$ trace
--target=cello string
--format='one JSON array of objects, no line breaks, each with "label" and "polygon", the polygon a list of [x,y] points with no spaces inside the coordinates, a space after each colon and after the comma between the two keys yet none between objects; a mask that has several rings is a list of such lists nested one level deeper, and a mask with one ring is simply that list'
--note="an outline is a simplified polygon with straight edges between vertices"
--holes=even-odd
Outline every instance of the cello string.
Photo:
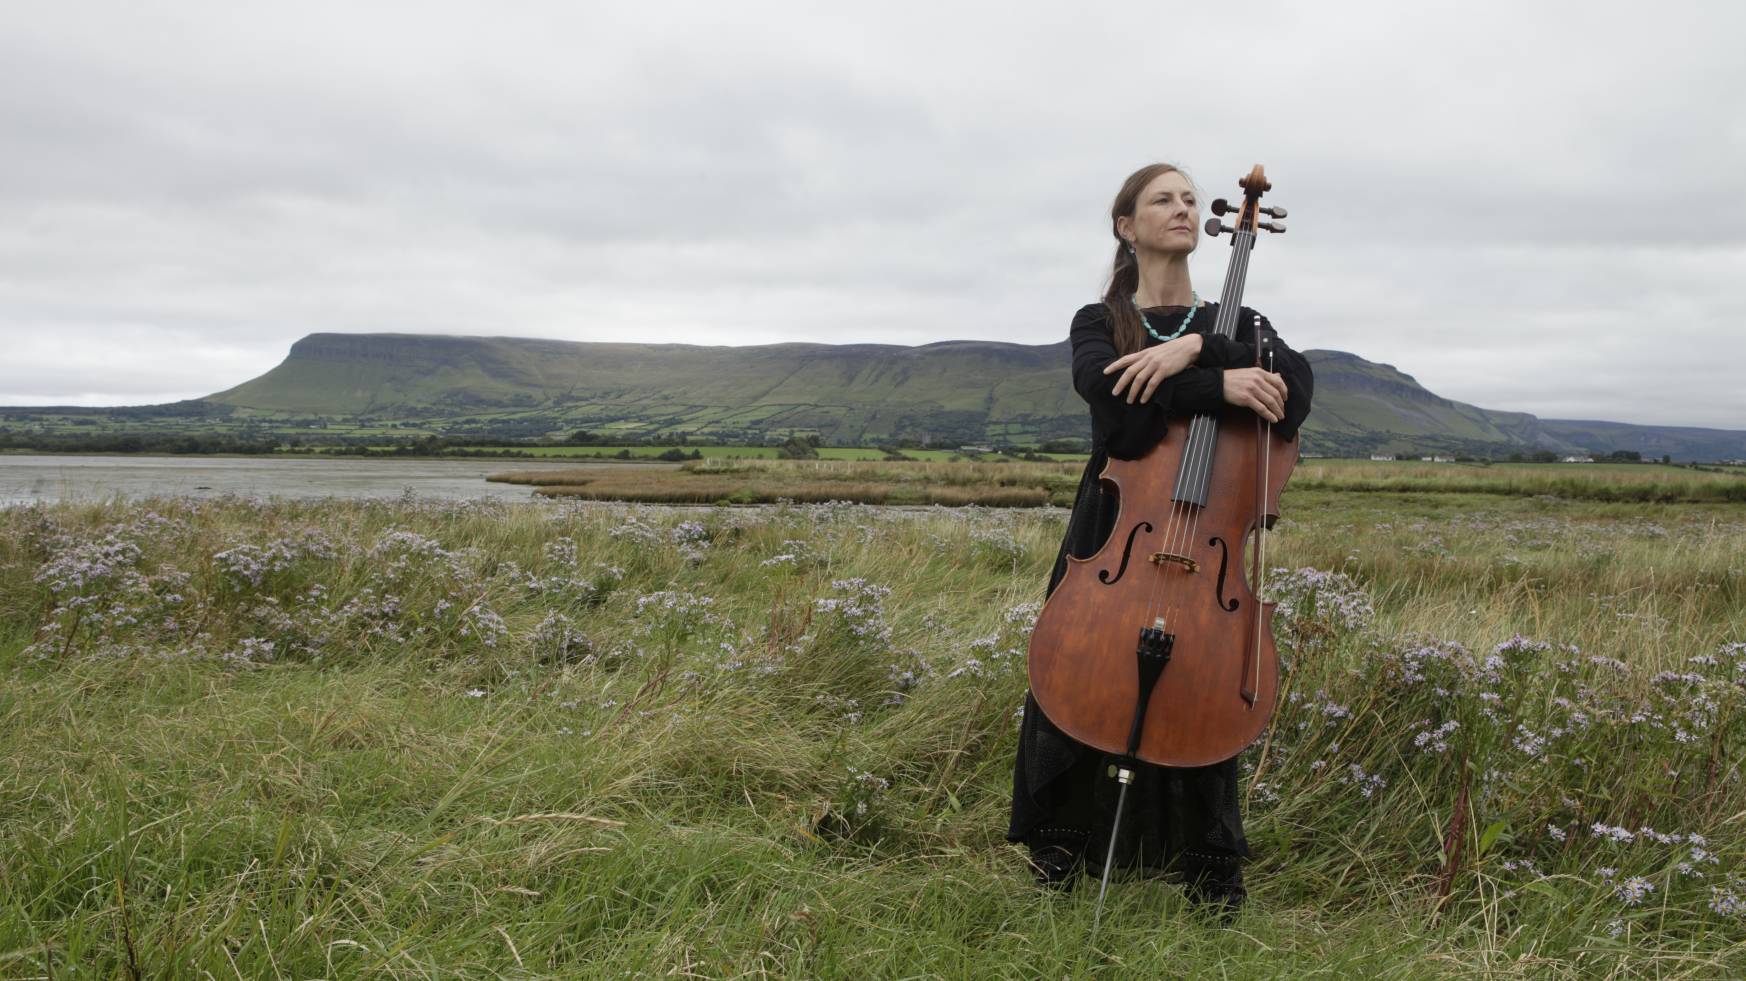
[{"label": "cello string", "polygon": [[[1188,441],[1178,475],[1177,491],[1191,492],[1199,485],[1208,469],[1217,440],[1217,421],[1211,414],[1196,414],[1190,422]],[[1193,534],[1204,506],[1192,501],[1183,501],[1181,505],[1182,519],[1174,523],[1165,539],[1164,549],[1168,554],[1190,556]],[[1231,305],[1226,301],[1234,286],[1231,276],[1227,276],[1227,281],[1222,292],[1221,304],[1215,319],[1214,333],[1222,333],[1218,323],[1227,319]],[[1174,610],[1173,604],[1166,608],[1164,618],[1167,622]]]},{"label": "cello string", "polygon": [[[1194,442],[1183,461],[1181,487],[1186,491],[1192,491],[1197,484],[1207,458],[1216,439],[1216,428],[1208,415],[1197,415],[1191,425],[1194,433]],[[1200,507],[1193,503],[1186,503],[1185,508],[1185,520],[1182,526],[1175,530],[1169,546],[1172,554],[1187,555],[1191,532],[1189,526],[1191,520],[1197,521]],[[1192,509],[1194,516],[1190,519],[1186,509]]]},{"label": "cello string", "polygon": [[[1201,475],[1205,473],[1217,436],[1216,424],[1210,416],[1198,415],[1190,425],[1195,437],[1194,444],[1186,455],[1181,470],[1184,478],[1180,486],[1185,490],[1192,490],[1200,481]],[[1192,541],[1192,528],[1197,526],[1203,507],[1193,502],[1183,502],[1184,520],[1174,529],[1168,546],[1172,554],[1187,556],[1191,553],[1188,546]],[[1174,612],[1174,603],[1165,609],[1164,617],[1167,622]],[[1175,597],[1173,593],[1169,598],[1172,602]]]},{"label": "cello string", "polygon": [[[1240,306],[1231,303],[1231,294],[1239,291],[1246,276],[1249,248],[1244,247],[1244,237],[1240,234],[1234,238],[1233,244],[1237,253],[1233,258],[1233,271],[1227,278],[1225,293],[1221,298],[1220,322],[1215,325],[1215,333],[1233,338],[1236,331],[1236,319],[1240,314]],[[1210,474],[1217,440],[1217,423],[1210,415],[1196,419],[1206,419],[1211,432],[1205,442],[1205,449],[1193,462],[1189,486],[1202,485]],[[1190,545],[1197,541],[1199,523],[1204,507],[1196,509],[1184,539],[1177,550],[1178,554],[1188,554]],[[1222,329],[1228,324],[1230,328],[1229,333]],[[1174,612],[1172,607],[1165,615]]]},{"label": "cello string", "polygon": [[[1151,571],[1151,585],[1148,596],[1144,626],[1152,626],[1160,620],[1159,608],[1166,600],[1160,595],[1164,590],[1164,577],[1167,571],[1167,564],[1151,563],[1154,567]],[[1167,552],[1169,540],[1173,537],[1175,528],[1185,520],[1181,503],[1175,499],[1173,488],[1169,514],[1159,533],[1159,550]],[[1186,446],[1193,446],[1194,420],[1191,420],[1185,440]]]},{"label": "cello string", "polygon": [[[1148,578],[1147,599],[1141,629],[1153,626],[1159,619],[1158,610],[1163,601],[1160,595],[1163,585],[1162,581],[1166,570],[1164,565],[1151,560],[1149,548],[1145,565],[1150,566],[1146,574]],[[1178,504],[1173,495],[1167,517],[1160,522],[1161,527],[1155,531],[1160,542],[1158,549],[1163,550],[1176,524],[1181,520]],[[1187,439],[1192,442],[1192,420]],[[1144,540],[1149,546],[1150,538]]]},{"label": "cello string", "polygon": [[[1201,447],[1205,444],[1206,416],[1197,415],[1190,419],[1182,459],[1178,467],[1178,480],[1173,488],[1169,515],[1158,535],[1159,541],[1158,550],[1163,554],[1181,554],[1177,544],[1183,531],[1189,523],[1193,503],[1176,499],[1175,492],[1186,486],[1181,480],[1183,473],[1191,471],[1194,459],[1202,455]],[[1175,605],[1171,602],[1175,591],[1164,587],[1170,563],[1153,563],[1156,567],[1152,572],[1152,587],[1149,592],[1145,625],[1150,626],[1162,620],[1166,628]]]},{"label": "cello string", "polygon": [[[1159,545],[1157,551],[1163,554],[1183,554],[1179,545],[1180,537],[1190,521],[1188,512],[1192,505],[1175,498],[1175,491],[1183,487],[1182,475],[1189,471],[1193,461],[1200,453],[1200,446],[1205,442],[1203,421],[1205,417],[1198,414],[1191,418],[1184,444],[1184,452],[1178,467],[1177,481],[1172,490],[1172,498],[1169,516],[1158,533]],[[1163,617],[1159,617],[1158,608],[1168,601],[1170,590],[1165,589],[1163,580],[1167,569],[1165,565],[1154,563],[1157,567],[1152,572],[1152,587],[1149,591],[1145,623],[1148,627],[1162,619],[1168,622],[1168,607]]]},{"label": "cello string", "polygon": [[[1168,599],[1170,591],[1167,587],[1168,563],[1153,563],[1151,587],[1144,626],[1159,625],[1163,630],[1168,628]],[[1166,524],[1167,529],[1172,528],[1183,520],[1181,503],[1173,500],[1170,506],[1170,514]],[[1160,614],[1161,608],[1167,612]],[[1165,547],[1161,542],[1160,549]]]},{"label": "cello string", "polygon": [[[1198,425],[1198,438],[1192,458],[1186,460],[1183,469],[1186,475],[1185,488],[1191,489],[1200,484],[1208,468],[1217,439],[1217,428],[1210,416],[1198,416],[1195,421]],[[1192,517],[1186,516],[1179,535],[1173,536],[1172,549],[1174,554],[1189,555],[1195,529],[1204,510],[1203,506],[1188,504],[1193,511]],[[1173,606],[1166,610],[1166,619],[1175,611]]]},{"label": "cello string", "polygon": [[[1192,476],[1197,470],[1197,461],[1204,455],[1207,442],[1208,416],[1198,414],[1191,418],[1176,487],[1172,493],[1192,488]],[[1182,547],[1183,535],[1191,520],[1190,513],[1197,510],[1191,501],[1173,499],[1172,520],[1160,548],[1167,554],[1178,555],[1186,554]],[[1166,606],[1162,617],[1167,624],[1174,609],[1174,590],[1165,594]]]},{"label": "cello string", "polygon": [[[1187,546],[1192,536],[1191,528],[1197,523],[1201,507],[1196,503],[1175,498],[1175,492],[1192,490],[1205,467],[1216,441],[1216,422],[1208,414],[1196,414],[1191,419],[1173,494],[1172,518],[1161,536],[1160,550],[1165,554],[1188,556]],[[1167,604],[1162,618],[1167,624],[1174,609],[1174,591],[1166,591],[1165,600]],[[1222,304],[1216,316],[1214,329],[1217,333],[1217,319],[1224,319],[1228,304]],[[1155,622],[1158,618],[1150,607],[1147,617]],[[1229,294],[1232,285],[1228,280],[1222,293]]]},{"label": "cello string", "polygon": [[[1234,243],[1237,253],[1233,258],[1234,272],[1229,277],[1228,292],[1239,293],[1246,277],[1250,248],[1244,246],[1246,241],[1253,238],[1252,234],[1237,233]],[[1214,328],[1217,333],[1234,339],[1238,329],[1238,321],[1242,308],[1227,296],[1225,305],[1220,314],[1230,311],[1228,316],[1220,316],[1222,323]],[[1196,481],[1202,481],[1209,477],[1213,461],[1210,446],[1206,457],[1201,461],[1196,476]],[[1194,527],[1190,532],[1191,538],[1198,534],[1198,513]],[[1221,328],[1229,325],[1228,333]],[[1216,439],[1211,441],[1216,445]]]}]

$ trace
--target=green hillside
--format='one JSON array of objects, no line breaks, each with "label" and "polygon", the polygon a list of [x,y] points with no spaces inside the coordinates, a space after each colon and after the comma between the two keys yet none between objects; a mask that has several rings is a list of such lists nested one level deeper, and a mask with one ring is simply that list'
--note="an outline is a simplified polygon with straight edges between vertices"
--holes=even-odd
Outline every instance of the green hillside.
[{"label": "green hillside", "polygon": [[[585,430],[619,439],[654,441],[681,435],[702,442],[763,443],[795,434],[817,434],[826,445],[856,446],[906,439],[951,446],[965,443],[1020,445],[1089,434],[1085,406],[1070,387],[1070,344],[1029,345],[954,340],[919,346],[802,343],[750,346],[566,342],[540,339],[436,335],[316,333],[295,342],[284,362],[261,376],[203,399],[157,406],[115,408],[33,407],[0,410],[0,433],[221,434],[247,439],[395,443],[421,436],[473,439],[543,439]],[[1498,457],[1537,449],[1561,454],[1631,450],[1650,458],[1717,460],[1746,458],[1746,432],[1537,418],[1529,414],[1493,411],[1439,397],[1397,368],[1338,351],[1306,351],[1316,375],[1315,408],[1304,430],[1304,452],[1323,455],[1440,454]]]},{"label": "green hillside", "polygon": [[911,436],[935,440],[1037,439],[1084,434],[1085,409],[1066,380],[1067,344],[1032,346],[955,340],[922,346],[787,344],[742,347],[564,342],[526,339],[373,334],[315,334],[296,342],[285,362],[258,378],[209,397],[211,402],[291,413],[427,418],[506,410],[543,410],[562,422],[559,427],[740,438],[778,431],[816,432],[835,445]]}]

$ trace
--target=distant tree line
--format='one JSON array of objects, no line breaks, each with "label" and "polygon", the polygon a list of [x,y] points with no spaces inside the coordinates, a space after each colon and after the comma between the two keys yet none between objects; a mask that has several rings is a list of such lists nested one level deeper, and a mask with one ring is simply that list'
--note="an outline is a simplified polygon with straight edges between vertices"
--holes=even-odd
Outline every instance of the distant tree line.
[{"label": "distant tree line", "polygon": [[820,438],[814,434],[804,436],[792,436],[778,449],[778,456],[783,459],[815,459],[819,457],[818,449],[820,445]]},{"label": "distant tree line", "polygon": [[[334,455],[369,457],[445,456],[532,458],[534,448],[558,446],[621,447],[611,458],[672,461],[702,459],[701,446],[776,445],[779,458],[816,459],[828,440],[816,432],[790,433],[777,445],[775,433],[756,440],[729,440],[719,433],[703,435],[678,432],[627,434],[578,429],[556,439],[449,433],[408,438],[404,435],[329,435],[314,440],[298,434],[284,439],[254,422],[239,433],[63,433],[17,432],[0,425],[0,448],[53,453],[234,454],[309,453],[317,446]],[[1491,453],[1474,453],[1471,447],[1445,448],[1438,446],[1423,448],[1465,462],[1553,463],[1562,455],[1545,449],[1503,451],[1504,447],[1490,446]],[[1090,447],[1084,436],[1046,439],[1031,448],[1002,442],[984,443],[990,453],[1010,459],[1045,460],[1043,454],[1086,453]],[[889,460],[909,460],[907,449],[957,449],[963,444],[929,438],[897,437],[870,443]],[[1352,445],[1305,447],[1315,456],[1363,456],[1376,451],[1352,440]],[[1629,463],[1648,462],[1637,449],[1591,453],[1597,462]],[[670,449],[652,457],[630,452],[632,447],[666,446]],[[1663,453],[1660,463],[1671,463],[1671,456]],[[85,419],[72,419],[72,426],[89,422]]]},{"label": "distant tree line", "polygon": [[239,439],[231,436],[198,434],[130,435],[79,434],[73,435],[0,434],[0,449],[23,449],[52,453],[250,454],[265,454],[274,452],[278,444],[274,439]]},{"label": "distant tree line", "polygon": [[[1508,455],[1508,461],[1514,463],[1530,462],[1535,463],[1545,463],[1556,462],[1561,458],[1558,453],[1548,450],[1537,450],[1526,452],[1513,452]],[[1628,450],[1614,450],[1604,454],[1590,454],[1595,462],[1624,462],[1637,463],[1644,462],[1640,451]],[[1669,454],[1664,454],[1660,462],[1668,465],[1672,462]]]},{"label": "distant tree line", "polygon": [[758,445],[759,440],[730,438],[726,435],[704,436],[678,432],[627,434],[603,432],[585,429],[579,429],[556,441],[556,445],[609,446],[624,446],[628,447],[658,445],[677,446],[715,446]]}]

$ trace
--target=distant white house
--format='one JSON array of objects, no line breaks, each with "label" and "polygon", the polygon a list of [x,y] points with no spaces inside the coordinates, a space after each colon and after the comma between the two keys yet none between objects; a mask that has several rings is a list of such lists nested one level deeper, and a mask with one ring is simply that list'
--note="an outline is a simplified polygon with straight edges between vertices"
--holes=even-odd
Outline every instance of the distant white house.
[{"label": "distant white house", "polygon": [[1394,461],[1396,457],[1390,454],[1372,454],[1369,458],[1373,461]]},{"label": "distant white house", "polygon": [[973,445],[961,445],[958,452],[969,453],[992,453],[992,447]]},{"label": "distant white house", "polygon": [[1426,462],[1437,462],[1439,463],[1454,462],[1454,458],[1448,456],[1432,455],[1430,456],[1421,456],[1420,460]]},{"label": "distant white house", "polygon": [[1590,463],[1594,462],[1592,456],[1582,455],[1568,455],[1561,458],[1561,462],[1568,463]]}]

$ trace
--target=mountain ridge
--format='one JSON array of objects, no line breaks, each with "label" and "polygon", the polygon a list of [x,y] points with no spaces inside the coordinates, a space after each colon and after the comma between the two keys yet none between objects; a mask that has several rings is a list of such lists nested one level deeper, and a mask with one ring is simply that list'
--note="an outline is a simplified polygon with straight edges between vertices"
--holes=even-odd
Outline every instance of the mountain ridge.
[{"label": "mountain ridge", "polygon": [[[471,413],[475,432],[490,428],[480,415],[509,414],[550,422],[552,433],[579,429],[654,437],[679,433],[734,442],[807,431],[840,445],[919,438],[937,442],[1020,442],[1086,435],[1085,407],[1070,385],[1070,342],[1031,345],[979,340],[944,340],[921,345],[797,342],[744,346],[681,343],[593,342],[491,335],[316,332],[295,341],[283,362],[262,375],[208,396],[204,401],[254,411],[435,420]],[[1687,459],[1746,458],[1746,431],[1539,418],[1529,413],[1485,409],[1436,395],[1403,370],[1347,352],[1315,348],[1304,352],[1316,374],[1316,405],[1304,429],[1304,451],[1340,455],[1380,452],[1501,454],[1522,450],[1605,453],[1620,449]]]}]

